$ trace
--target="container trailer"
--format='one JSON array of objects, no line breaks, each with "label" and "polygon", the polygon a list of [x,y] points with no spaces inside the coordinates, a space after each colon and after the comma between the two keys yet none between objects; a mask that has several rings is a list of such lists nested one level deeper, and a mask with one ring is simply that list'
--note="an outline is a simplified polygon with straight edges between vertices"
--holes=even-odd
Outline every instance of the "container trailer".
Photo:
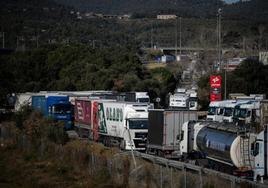
[{"label": "container trailer", "polygon": [[46,117],[48,117],[58,121],[64,122],[64,128],[67,129],[72,129],[73,121],[73,109],[71,104],[69,101],[69,97],[65,95],[59,95],[47,94],[43,95],[37,94],[39,95],[33,95],[31,98],[32,104],[31,104],[33,109],[39,111]]},{"label": "container trailer", "polygon": [[181,138],[182,131],[182,127],[183,123],[192,120],[197,120],[198,118],[197,111],[181,110],[170,110],[158,109],[149,110],[149,119],[148,134],[147,153],[148,153],[169,158],[177,158],[179,157],[178,153],[180,144],[179,141]]}]

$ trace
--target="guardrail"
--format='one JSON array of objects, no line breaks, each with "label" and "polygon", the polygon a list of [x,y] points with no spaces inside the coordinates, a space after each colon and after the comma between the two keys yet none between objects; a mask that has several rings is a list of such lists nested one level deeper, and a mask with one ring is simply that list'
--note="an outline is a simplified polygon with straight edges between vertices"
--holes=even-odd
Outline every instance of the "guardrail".
[{"label": "guardrail", "polygon": [[190,170],[199,173],[200,179],[200,187],[203,187],[202,180],[202,175],[210,175],[217,176],[230,181],[232,186],[230,187],[234,187],[235,183],[240,183],[245,182],[253,186],[256,186],[261,188],[268,187],[268,184],[264,184],[257,182],[252,181],[245,179],[232,175],[224,173],[214,170],[205,168],[188,163],[183,162],[179,161],[171,160],[143,153],[137,152],[135,150],[134,155],[137,157],[139,157],[148,161],[150,161],[153,163],[168,167],[172,167],[176,169],[183,170],[181,171]]}]

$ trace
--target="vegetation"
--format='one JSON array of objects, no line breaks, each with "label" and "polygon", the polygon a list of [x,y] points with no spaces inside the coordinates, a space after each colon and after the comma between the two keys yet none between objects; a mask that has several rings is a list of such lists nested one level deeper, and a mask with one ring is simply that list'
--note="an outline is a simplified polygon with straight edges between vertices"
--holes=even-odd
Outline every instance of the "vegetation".
[{"label": "vegetation", "polygon": [[[0,55],[0,101],[5,101],[8,94],[28,91],[51,90],[80,90],[101,89],[122,91],[139,90],[148,91],[152,98],[161,97],[163,107],[166,94],[172,91],[178,85],[182,69],[169,66],[152,70],[147,70],[141,65],[144,55],[141,51],[142,47],[163,46],[175,46],[175,32],[179,27],[175,20],[137,19],[122,20],[118,19],[105,19],[93,17],[86,17],[83,11],[66,5],[73,5],[74,1],[79,9],[82,3],[87,11],[106,13],[107,7],[114,13],[120,13],[114,10],[123,10],[120,14],[129,7],[135,9],[129,13],[141,15],[145,13],[134,10],[142,10],[154,16],[159,13],[173,13],[183,17],[182,22],[182,47],[202,47],[209,50],[215,48],[217,39],[216,30],[216,11],[219,6],[224,6],[222,26],[222,44],[223,48],[240,50],[237,54],[231,53],[230,57],[240,56],[243,52],[256,55],[258,51],[267,49],[268,33],[268,25],[264,18],[267,5],[266,1],[260,0],[253,0],[249,2],[242,2],[232,5],[224,5],[219,1],[180,1],[169,1],[164,3],[160,0],[138,3],[134,0],[128,1],[76,1],[47,0],[40,2],[33,0],[5,0],[0,2],[1,15],[0,20],[0,31],[5,32],[5,47],[16,49],[16,52],[10,55]],[[200,55],[200,70],[212,64]],[[250,7],[254,9],[254,19],[247,19],[252,14],[246,14]],[[200,95],[200,101],[206,101],[207,94]],[[153,59],[161,53],[148,55],[149,59]],[[163,11],[157,11],[160,4]],[[234,15],[237,6],[240,10]],[[192,9],[195,5],[199,8]],[[263,12],[263,16],[258,15]],[[181,9],[185,11],[177,11]]]},{"label": "vegetation", "polygon": [[[33,113],[25,109],[17,114],[23,118],[20,123],[24,126],[20,127],[15,121],[4,122],[0,126],[0,187],[11,188],[19,188],[50,187],[59,188],[63,187],[70,188],[93,188],[103,188],[107,187],[112,188],[134,188],[138,187],[143,188],[156,188],[160,186],[167,187],[180,187],[185,184],[188,187],[200,187],[200,184],[206,187],[217,187],[221,188],[230,186],[231,180],[203,172],[197,173],[190,170],[184,170],[158,165],[136,157],[137,166],[134,166],[131,156],[121,152],[116,148],[106,148],[100,144],[96,143],[90,143],[84,140],[66,140],[65,134],[61,134],[64,126],[47,119],[43,119],[39,114]],[[248,187],[253,186],[248,183],[233,183],[233,187]],[[53,131],[53,136],[50,135]]]},{"label": "vegetation", "polygon": [[11,55],[1,56],[1,67],[0,72],[2,84],[1,97],[4,101],[7,94],[13,92],[39,91],[42,90],[111,90],[120,91],[148,91],[152,98],[159,96],[163,97],[168,92],[173,91],[177,81],[172,73],[165,69],[156,69],[150,72],[143,67],[136,55],[136,50],[131,48],[112,48],[96,49],[80,44],[72,44],[70,45],[58,45],[48,46],[30,51],[24,52],[17,52]]},{"label": "vegetation", "polygon": [[[66,134],[61,123],[56,123],[51,120],[42,118],[40,114],[31,112],[25,109],[15,114],[15,121],[4,122],[0,127],[0,131],[1,142],[0,149],[0,187],[14,188],[19,187],[31,188],[32,187],[94,187],[101,186],[114,187],[121,187],[120,183],[114,182],[113,181],[106,165],[108,158],[116,152],[112,150],[108,151],[97,145],[92,146],[76,141],[68,141]],[[127,159],[120,159],[123,161]]]},{"label": "vegetation", "polygon": [[[156,20],[156,14],[163,13],[173,13],[182,17],[182,47],[196,47],[215,48],[217,39],[216,30],[216,21],[217,9],[221,5],[220,1],[209,0],[203,0],[196,2],[196,0],[186,1],[165,1],[161,0],[153,1],[145,1],[139,4],[136,0],[128,1],[84,1],[86,0],[75,1],[69,0],[63,3],[68,4],[86,8],[90,6],[92,8],[86,12],[70,7],[55,3],[55,1],[50,0],[46,0],[39,3],[33,0],[26,1],[24,0],[4,0],[0,2],[1,17],[0,18],[0,32],[5,32],[5,47],[20,50],[29,50],[45,44],[81,43],[95,47],[111,47],[124,46],[128,45],[142,47],[151,47],[151,45],[162,46],[175,46],[175,40],[176,20]],[[247,50],[254,50],[268,48],[266,42],[268,38],[266,12],[268,9],[266,0],[253,0],[249,2],[239,3],[232,5],[224,5],[222,20],[223,48],[235,48]],[[118,19],[104,19],[97,17],[89,17],[85,14],[91,11],[95,13],[105,13],[102,6],[107,10],[125,10],[122,7],[128,8],[137,7],[127,12],[140,15],[143,13],[135,13],[135,10],[144,12],[150,14],[155,14],[151,18],[122,20]],[[166,11],[157,11],[156,5]],[[254,8],[254,16],[247,11],[253,12],[250,8]],[[171,11],[171,7],[175,8],[175,12]],[[177,30],[179,30],[179,24],[177,24]],[[59,4],[64,2],[58,0]],[[154,10],[147,10],[146,8]],[[202,14],[209,14],[209,16]]]}]

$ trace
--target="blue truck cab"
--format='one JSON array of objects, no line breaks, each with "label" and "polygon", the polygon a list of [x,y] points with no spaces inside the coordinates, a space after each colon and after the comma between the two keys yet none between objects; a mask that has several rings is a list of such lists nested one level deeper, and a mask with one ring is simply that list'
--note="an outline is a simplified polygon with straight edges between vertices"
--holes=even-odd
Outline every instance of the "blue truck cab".
[{"label": "blue truck cab", "polygon": [[36,95],[32,96],[32,108],[41,112],[45,117],[49,117],[55,120],[64,122],[64,128],[67,129],[72,129],[73,123],[73,107],[69,101],[69,97],[65,95]]}]

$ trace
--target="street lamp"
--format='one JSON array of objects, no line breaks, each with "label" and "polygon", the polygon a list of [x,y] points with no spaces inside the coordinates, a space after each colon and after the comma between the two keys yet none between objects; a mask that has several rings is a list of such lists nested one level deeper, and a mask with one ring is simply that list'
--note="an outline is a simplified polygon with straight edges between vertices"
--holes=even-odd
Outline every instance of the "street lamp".
[{"label": "street lamp", "polygon": [[222,43],[221,38],[221,24],[222,14],[222,10],[220,7],[218,10],[217,20],[218,36],[217,35],[218,41],[217,39],[218,47],[218,71],[219,71],[223,68],[224,68],[224,99],[226,100],[227,98],[227,74],[226,70],[227,68],[227,64],[226,62],[225,67],[223,67],[222,63],[222,48],[221,41]]},{"label": "street lamp", "polygon": [[219,65],[218,69],[221,70],[222,66],[221,57],[222,53],[221,55],[221,18],[222,10],[220,7],[218,10],[218,18],[217,22],[218,26],[218,67]]}]

